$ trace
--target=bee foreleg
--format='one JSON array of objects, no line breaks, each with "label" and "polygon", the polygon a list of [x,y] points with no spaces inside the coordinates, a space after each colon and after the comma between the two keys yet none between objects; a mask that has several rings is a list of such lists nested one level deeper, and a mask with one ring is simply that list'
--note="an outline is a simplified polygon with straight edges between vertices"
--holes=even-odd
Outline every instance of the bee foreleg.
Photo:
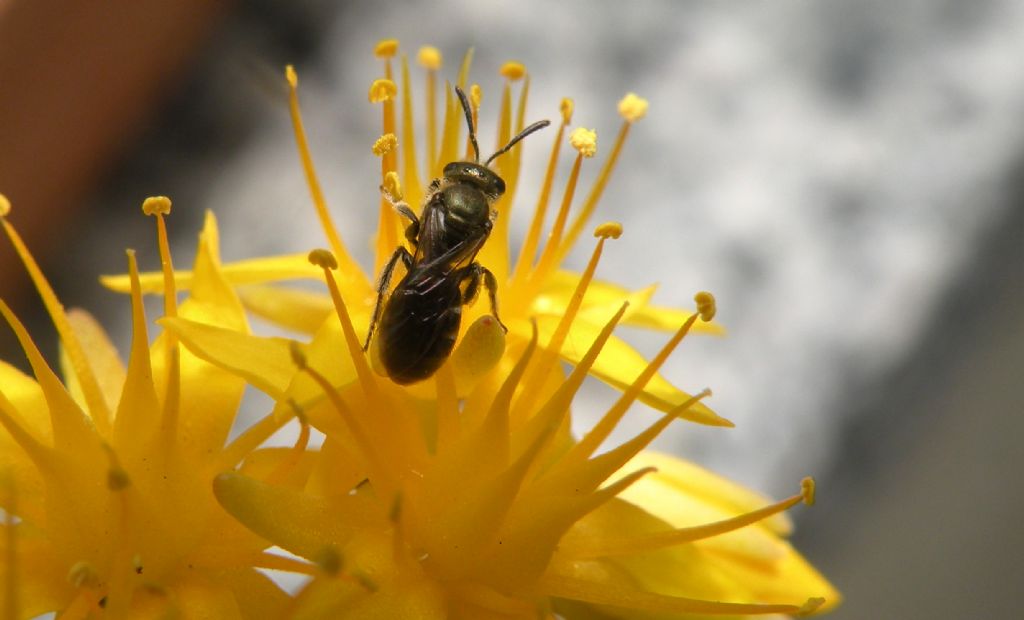
[{"label": "bee foreleg", "polygon": [[471,304],[477,296],[481,279],[488,292],[492,314],[504,331],[508,331],[507,327],[500,319],[497,308],[497,281],[492,272],[476,261],[466,267],[462,280],[466,283],[463,292],[463,304]]},{"label": "bee foreleg", "polygon": [[377,298],[365,342],[362,348],[364,352],[368,349],[373,334],[382,313],[384,304],[384,300],[389,288],[394,269],[400,259],[408,271],[412,267],[413,255],[404,247],[400,246],[394,252],[384,267],[381,273],[377,288]]},{"label": "bee foreleg", "polygon": [[384,196],[398,213],[409,220],[410,224],[405,230],[405,236],[412,246],[416,248],[418,234],[420,226],[420,222],[417,216],[405,201],[398,199],[392,195],[385,185],[381,185],[380,190]]}]

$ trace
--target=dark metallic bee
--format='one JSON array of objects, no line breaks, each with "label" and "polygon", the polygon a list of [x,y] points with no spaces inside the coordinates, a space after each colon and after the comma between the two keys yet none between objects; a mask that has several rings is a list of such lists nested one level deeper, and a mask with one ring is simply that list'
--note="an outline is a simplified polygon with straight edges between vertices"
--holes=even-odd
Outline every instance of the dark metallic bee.
[{"label": "dark metallic bee", "polygon": [[[475,160],[448,163],[443,170],[443,178],[433,180],[420,218],[404,203],[395,203],[395,209],[411,222],[404,233],[415,253],[402,246],[397,248],[382,271],[377,290],[378,296],[363,350],[367,350],[376,328],[381,361],[387,373],[398,384],[409,384],[432,376],[452,352],[459,330],[462,306],[475,300],[481,281],[488,291],[492,313],[506,331],[497,314],[496,278],[474,259],[490,234],[496,214],[492,204],[505,192],[505,182],[487,165],[524,138],[549,124],[545,119],[526,128],[481,164],[469,103],[464,91],[455,87],[466,117]],[[399,260],[406,266],[407,272],[388,297],[392,274]]]}]

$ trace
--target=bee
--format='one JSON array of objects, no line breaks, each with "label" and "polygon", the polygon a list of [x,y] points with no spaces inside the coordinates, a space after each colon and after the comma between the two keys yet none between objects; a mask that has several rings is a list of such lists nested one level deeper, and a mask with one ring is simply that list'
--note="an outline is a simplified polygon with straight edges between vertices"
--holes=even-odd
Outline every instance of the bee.
[{"label": "bee", "polygon": [[[452,352],[460,328],[462,307],[475,301],[482,283],[487,290],[492,313],[503,329],[508,330],[498,317],[495,275],[474,259],[490,234],[497,213],[493,204],[506,191],[503,179],[487,166],[526,137],[550,124],[546,119],[528,126],[482,164],[468,99],[461,88],[455,87],[466,118],[475,160],[450,162],[444,167],[442,178],[431,181],[421,216],[417,217],[407,203],[392,201],[397,212],[410,222],[404,232],[413,252],[400,245],[384,266],[377,287],[377,298],[363,350],[367,350],[376,330],[381,361],[388,376],[398,384],[411,384],[431,377]],[[393,272],[400,261],[406,269],[406,273],[388,296]]]}]

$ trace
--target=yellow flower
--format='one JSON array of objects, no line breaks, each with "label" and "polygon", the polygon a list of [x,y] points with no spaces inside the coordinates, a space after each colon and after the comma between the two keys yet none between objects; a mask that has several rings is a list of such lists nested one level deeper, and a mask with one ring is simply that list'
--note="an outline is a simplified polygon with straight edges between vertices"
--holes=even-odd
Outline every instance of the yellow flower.
[{"label": "yellow flower", "polygon": [[[598,150],[597,132],[580,127],[572,131],[568,141],[577,153],[549,231],[543,230],[554,191],[557,163],[574,113],[572,100],[562,100],[543,183],[535,200],[533,218],[515,264],[510,261],[509,226],[511,208],[519,190],[522,142],[494,161],[493,166],[508,188],[495,204],[498,216],[477,260],[496,275],[500,318],[509,328],[506,354],[485,356],[469,350],[460,355],[474,359],[474,365],[459,364],[460,354],[455,355],[458,394],[465,395],[482,373],[482,363],[511,365],[528,343],[534,321],[539,331],[539,347],[558,352],[565,361],[577,364],[606,321],[625,300],[630,302],[622,323],[669,332],[686,320],[688,312],[649,304],[656,286],[633,290],[594,280],[581,300],[571,298],[583,275],[562,270],[560,265],[589,222],[618,161],[632,124],[644,117],[648,103],[631,92],[618,104],[623,123],[592,187],[572,214],[583,159],[594,158]],[[416,208],[423,204],[430,179],[440,178],[444,164],[461,159],[465,120],[452,84],[446,84],[440,127],[436,108],[441,53],[427,46],[417,55],[426,72],[426,162],[418,160],[409,69],[405,55],[401,55],[398,76],[392,66],[399,44],[391,39],[380,41],[373,53],[384,61],[383,76],[370,85],[369,100],[382,108],[382,132],[371,150],[381,161],[381,189],[374,271],[377,275],[404,238],[404,224],[391,202],[400,199]],[[274,284],[281,281],[321,277],[300,254],[238,261],[224,266],[225,277],[237,287],[242,302],[255,314],[298,332],[311,334],[330,329],[330,303],[325,296]],[[339,283],[360,335],[367,332],[376,296],[373,274],[367,274],[352,260],[330,215],[314,169],[298,105],[297,76],[290,66],[286,76],[291,89],[291,111],[299,153],[319,220],[328,245],[340,264]],[[499,70],[505,81],[500,97],[497,149],[525,127],[529,76],[522,64],[510,61]],[[591,374],[620,389],[630,384],[647,364],[642,355],[614,334],[591,367]],[[639,400],[662,411],[672,410],[692,397],[656,374],[641,393]],[[694,422],[720,426],[733,425],[699,402],[681,415]],[[476,320],[490,313],[488,303],[477,303],[464,311],[461,342]],[[160,273],[142,274],[143,293],[160,293],[163,285]],[[579,304],[578,316],[565,333],[555,333],[560,318],[572,304]],[[105,285],[126,293],[129,281],[124,276],[103,278]],[[472,55],[467,53],[455,82],[465,89]],[[476,84],[469,90],[474,119],[478,116],[481,92]],[[187,271],[175,272],[176,287],[190,288],[192,275]],[[718,334],[723,330],[715,323],[699,323],[694,329]],[[428,383],[407,388],[424,398],[433,392]],[[354,380],[349,367],[349,374],[333,376],[341,382]],[[335,351],[345,346],[335,328]],[[536,142],[545,139],[541,132],[525,141]],[[517,99],[514,95],[514,85],[521,84]]]},{"label": "yellow flower", "polygon": [[[34,281],[60,336],[63,383],[45,362],[24,327],[1,300],[0,311],[17,336],[31,365],[34,378],[0,361],[0,503],[6,516],[0,538],[0,614],[5,618],[31,618],[54,611],[62,618],[164,618],[263,618],[282,609],[288,596],[256,569],[260,566],[295,569],[297,562],[262,553],[268,545],[235,522],[216,502],[210,484],[215,475],[250,456],[249,474],[285,485],[290,461],[276,452],[249,454],[261,442],[250,432],[226,444],[245,382],[181,349],[174,334],[164,333],[150,346],[133,252],[128,252],[133,316],[131,353],[126,367],[98,323],[82,310],[65,311],[6,215],[8,204],[0,195],[0,221]],[[249,328],[241,305],[220,271],[215,224],[210,216],[199,243],[191,295],[179,307],[175,298],[163,218],[171,205],[166,198],[150,198],[143,209],[157,218],[160,244],[169,284],[165,298],[165,317],[183,317],[247,334]]]},{"label": "yellow flower", "polygon": [[[576,159],[554,226],[536,261],[555,165],[573,107],[567,100],[533,223],[515,267],[508,263],[507,216],[518,178],[519,147],[497,160],[496,168],[508,186],[492,238],[479,259],[499,276],[502,317],[510,328],[507,348],[497,323],[486,316],[467,319],[460,346],[432,380],[408,389],[376,374],[360,347],[376,292],[348,255],[323,203],[298,114],[294,71],[288,71],[299,150],[330,249],[299,256],[239,262],[223,270],[255,312],[314,335],[306,346],[178,316],[161,321],[197,357],[248,380],[278,401],[273,414],[257,425],[264,434],[285,423],[295,411],[325,432],[324,448],[310,455],[311,465],[290,477],[287,485],[240,470],[217,476],[213,489],[224,508],[255,533],[312,563],[314,576],[287,610],[292,618],[630,618],[681,618],[813,613],[837,604],[840,595],[783,540],[791,527],[781,512],[800,502],[813,502],[814,483],[806,479],[795,496],[774,504],[676,458],[642,452],[675,418],[726,424],[699,402],[708,392],[687,396],[659,378],[658,369],[687,333],[714,318],[714,299],[704,292],[695,297],[697,313],[681,313],[647,305],[650,289],[633,293],[592,279],[605,241],[623,232],[616,223],[597,226],[594,255],[581,275],[558,271],[559,263],[585,227],[613,167],[631,123],[644,115],[647,103],[630,94],[619,105],[626,122],[592,191],[570,226],[568,214],[582,160],[594,154],[596,136],[590,129],[573,132]],[[419,204],[425,194],[414,155],[408,73],[403,59],[400,90],[387,59],[384,76],[369,92],[383,106],[384,132],[374,151],[382,160],[381,225],[377,240],[377,270],[396,248],[403,232],[390,199]],[[592,430],[576,442],[569,434],[571,401],[588,373],[621,387],[622,395]],[[460,110],[449,95],[444,130],[437,140],[433,113],[427,119],[431,177],[458,156]],[[613,335],[614,327],[626,322],[660,328],[674,322],[675,334],[649,363]],[[666,412],[633,439],[601,453],[603,444],[638,398]],[[264,285],[271,281],[316,275],[328,284],[330,306],[315,296]],[[498,144],[524,126],[525,85],[513,123],[510,84],[505,84]],[[422,52],[431,95],[441,54]],[[510,63],[501,70],[510,81],[526,77],[522,64]],[[376,49],[379,56],[391,59],[398,47],[390,40]],[[178,285],[196,286],[193,273],[176,272]],[[396,101],[402,101],[403,131],[396,130]],[[164,285],[153,275],[142,286],[158,292]],[[567,378],[560,369],[560,358],[576,365]],[[458,82],[466,83],[467,58]],[[475,117],[480,91],[472,97]]]},{"label": "yellow flower", "polygon": [[[324,271],[356,383],[337,389],[328,377],[340,360],[310,357],[323,347],[319,334],[307,348],[293,342],[289,353],[299,370],[290,383],[306,380],[327,396],[326,402],[310,398],[327,436],[303,488],[287,488],[240,473],[223,473],[215,482],[216,496],[232,515],[263,537],[319,566],[319,572],[297,597],[290,611],[293,618],[354,618],[479,619],[624,617],[677,618],[813,613],[838,602],[836,591],[782,539],[790,525],[778,514],[799,502],[813,503],[814,482],[806,478],[799,494],[774,504],[672,457],[640,452],[705,392],[667,413],[634,438],[603,453],[597,452],[647,383],[700,316],[707,321],[714,315],[714,298],[703,292],[696,297],[703,314],[691,316],[591,431],[577,442],[568,435],[571,400],[626,311],[625,303],[605,325],[567,379],[550,382],[558,353],[537,347],[536,334],[513,368],[478,383],[460,406],[451,365],[438,372],[435,400],[426,403],[393,382],[376,376],[362,350],[334,272],[339,264],[327,250],[314,250],[309,259]],[[194,350],[213,359],[234,340],[244,340],[247,353],[271,360],[281,354],[278,344],[176,320],[174,328]],[[621,227],[598,226],[598,248]],[[571,308],[556,329],[565,330],[578,316]],[[267,375],[258,380],[265,384],[281,379]],[[589,283],[585,273],[577,297]],[[220,362],[229,369],[234,355]]]}]

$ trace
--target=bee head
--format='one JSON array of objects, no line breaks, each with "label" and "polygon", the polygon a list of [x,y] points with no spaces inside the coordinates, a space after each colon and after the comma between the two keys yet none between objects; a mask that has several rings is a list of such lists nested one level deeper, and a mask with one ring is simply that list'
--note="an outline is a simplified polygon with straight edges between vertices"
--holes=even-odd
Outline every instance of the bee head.
[{"label": "bee head", "polygon": [[505,191],[505,184],[502,178],[489,168],[481,164],[472,162],[451,162],[444,167],[443,176],[447,179],[472,185],[493,198],[501,196]]}]

